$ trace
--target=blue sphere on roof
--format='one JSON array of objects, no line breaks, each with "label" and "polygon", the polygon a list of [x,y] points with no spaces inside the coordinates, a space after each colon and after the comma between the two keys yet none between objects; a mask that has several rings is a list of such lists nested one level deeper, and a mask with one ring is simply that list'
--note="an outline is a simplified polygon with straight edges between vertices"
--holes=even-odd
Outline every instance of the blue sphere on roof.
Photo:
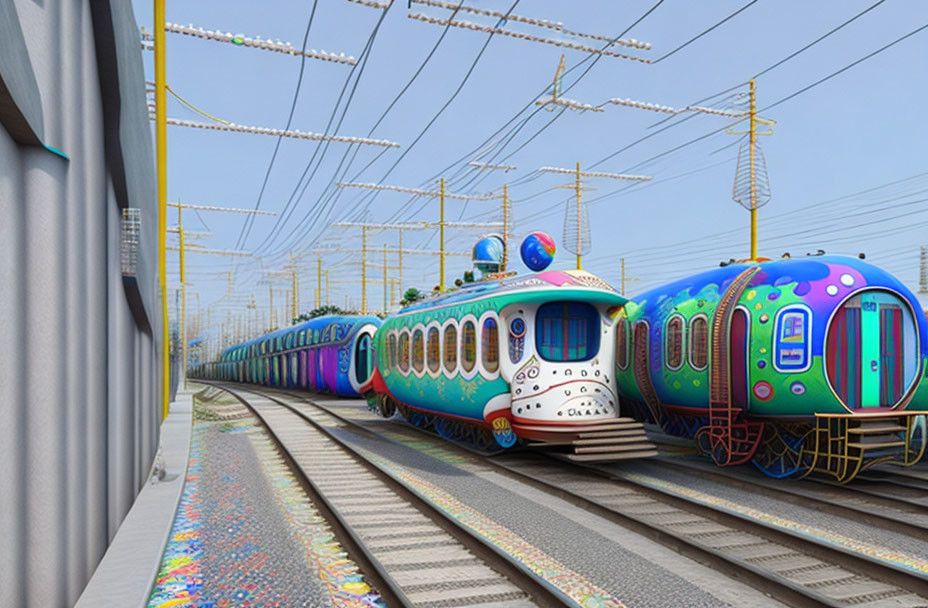
[{"label": "blue sphere on roof", "polygon": [[475,267],[483,273],[488,273],[499,272],[503,263],[505,252],[505,245],[503,239],[497,235],[492,235],[481,238],[475,245],[472,252],[472,260]]},{"label": "blue sphere on roof", "polygon": [[527,267],[534,272],[539,272],[544,270],[553,262],[556,251],[556,247],[553,238],[546,233],[541,231],[536,231],[527,235],[522,242],[520,249],[521,258]]}]

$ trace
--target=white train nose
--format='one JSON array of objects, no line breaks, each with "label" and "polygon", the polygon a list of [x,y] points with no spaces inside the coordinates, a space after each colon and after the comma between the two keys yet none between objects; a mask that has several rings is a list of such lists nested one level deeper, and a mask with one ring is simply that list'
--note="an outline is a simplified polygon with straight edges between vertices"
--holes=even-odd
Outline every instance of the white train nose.
[{"label": "white train nose", "polygon": [[603,382],[579,379],[543,388],[536,384],[517,388],[523,390],[521,394],[514,392],[512,402],[512,413],[516,418],[557,422],[617,417],[617,401],[614,391]]}]

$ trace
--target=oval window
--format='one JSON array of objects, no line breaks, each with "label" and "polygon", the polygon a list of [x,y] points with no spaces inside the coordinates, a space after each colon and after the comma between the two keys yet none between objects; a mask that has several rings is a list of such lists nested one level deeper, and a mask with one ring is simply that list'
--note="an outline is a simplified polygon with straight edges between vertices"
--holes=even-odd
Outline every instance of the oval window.
[{"label": "oval window", "polygon": [[453,325],[448,325],[444,331],[444,367],[449,372],[453,372],[457,363],[457,328]]},{"label": "oval window", "polygon": [[482,362],[485,370],[492,373],[497,371],[499,366],[499,339],[498,324],[495,318],[489,317],[484,321],[482,331]]},{"label": "oval window", "polygon": [[408,332],[404,332],[400,334],[399,339],[398,368],[404,373],[409,372],[410,362],[410,337]]},{"label": "oval window", "polygon": [[665,359],[667,367],[671,369],[678,369],[682,366],[683,358],[683,317],[675,314],[668,322],[666,327],[665,352]]},{"label": "oval window", "polygon": [[422,372],[424,368],[424,339],[422,329],[418,329],[413,332],[412,349],[412,363],[413,369],[417,372]]},{"label": "oval window", "polygon": [[708,324],[706,316],[702,315],[692,318],[690,333],[691,333],[690,344],[690,363],[693,368],[697,370],[701,370],[707,368],[708,358]]}]

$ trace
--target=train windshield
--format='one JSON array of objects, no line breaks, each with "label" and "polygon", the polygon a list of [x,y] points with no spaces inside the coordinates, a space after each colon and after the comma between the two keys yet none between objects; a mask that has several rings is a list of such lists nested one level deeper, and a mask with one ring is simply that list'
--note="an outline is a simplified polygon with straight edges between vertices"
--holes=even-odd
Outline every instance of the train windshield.
[{"label": "train windshield", "polygon": [[369,334],[363,334],[356,344],[355,361],[355,375],[358,382],[363,383],[368,379],[371,369],[371,338]]},{"label": "train windshield", "polygon": [[596,355],[599,345],[599,314],[593,306],[584,302],[568,302],[562,301],[544,304],[539,309],[536,316],[536,348],[540,356],[547,361],[585,361]]}]

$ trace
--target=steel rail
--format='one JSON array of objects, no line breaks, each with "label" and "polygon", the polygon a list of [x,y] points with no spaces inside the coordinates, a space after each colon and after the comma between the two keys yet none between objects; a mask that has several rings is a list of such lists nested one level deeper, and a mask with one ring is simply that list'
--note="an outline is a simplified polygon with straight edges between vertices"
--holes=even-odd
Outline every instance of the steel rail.
[{"label": "steel rail", "polygon": [[331,502],[272,429],[265,416],[244,397],[236,391],[218,383],[201,380],[197,381],[224,391],[230,394],[252,413],[262,424],[268,435],[282,454],[289,468],[293,471],[311,500],[325,520],[329,523],[340,542],[347,550],[350,556],[356,561],[389,606],[400,606],[404,608],[412,608],[414,605],[377,557],[370,552],[337,507]]},{"label": "steel rail", "polygon": [[[802,606],[845,606],[849,603],[837,601],[807,586],[795,583],[767,569],[666,529],[628,512],[624,512],[514,467],[503,464],[499,459],[481,456],[481,463],[538,488],[585,507],[625,527],[631,528],[671,548],[749,582],[756,588]],[[703,505],[681,496],[647,486],[603,470],[597,466],[563,462],[546,455],[545,460],[575,472],[579,468],[595,476],[633,486],[644,496],[786,547],[865,577],[887,582],[922,597],[928,597],[928,579],[875,558],[781,529],[765,523]],[[339,414],[299,393],[270,389],[301,400],[328,413],[344,423],[392,443],[397,441],[379,434],[361,423]],[[403,427],[440,440],[443,446],[473,454],[479,453],[447,441],[417,427],[407,425]]]},{"label": "steel rail", "polygon": [[[544,608],[575,605],[574,601],[553,585],[535,574],[524,565],[504,551],[462,525],[457,520],[414,492],[405,484],[379,465],[368,460],[359,450],[299,409],[269,393],[269,387],[246,384],[242,391],[253,393],[270,401],[297,416],[337,445],[384,484],[460,543],[476,557],[528,595],[532,602]],[[347,421],[310,401],[304,403],[317,408],[322,413],[354,427],[370,437],[380,439],[378,435],[361,426]],[[401,588],[389,574],[388,569],[370,555],[371,563],[376,563],[377,574],[396,585],[394,591],[398,597],[405,598]],[[264,421],[263,417],[254,406],[243,401],[243,397],[225,383],[205,382],[231,393]],[[356,551],[368,551],[359,538]],[[286,447],[278,441],[280,448],[289,454]],[[274,434],[269,425],[264,423],[269,433]],[[310,477],[301,469],[301,473],[311,482]],[[404,603],[403,606],[414,606],[414,603]]]},{"label": "steel rail", "polygon": [[[928,535],[928,526],[907,520],[897,515],[878,509],[889,508],[910,515],[913,511],[911,503],[904,501],[896,501],[895,497],[868,493],[860,493],[872,500],[865,506],[849,502],[842,502],[838,499],[816,495],[800,490],[795,483],[784,480],[771,480],[767,478],[753,478],[748,475],[721,469],[710,463],[702,463],[675,458],[659,457],[647,465],[672,468],[689,473],[695,472],[699,477],[720,479],[741,487],[759,490],[763,495],[792,503],[801,506],[806,506],[858,521],[863,521],[892,531],[913,535]],[[856,493],[858,489],[849,485],[834,486],[846,492]],[[822,484],[826,490],[833,487],[828,484]],[[920,510],[928,509],[927,505]]]}]

